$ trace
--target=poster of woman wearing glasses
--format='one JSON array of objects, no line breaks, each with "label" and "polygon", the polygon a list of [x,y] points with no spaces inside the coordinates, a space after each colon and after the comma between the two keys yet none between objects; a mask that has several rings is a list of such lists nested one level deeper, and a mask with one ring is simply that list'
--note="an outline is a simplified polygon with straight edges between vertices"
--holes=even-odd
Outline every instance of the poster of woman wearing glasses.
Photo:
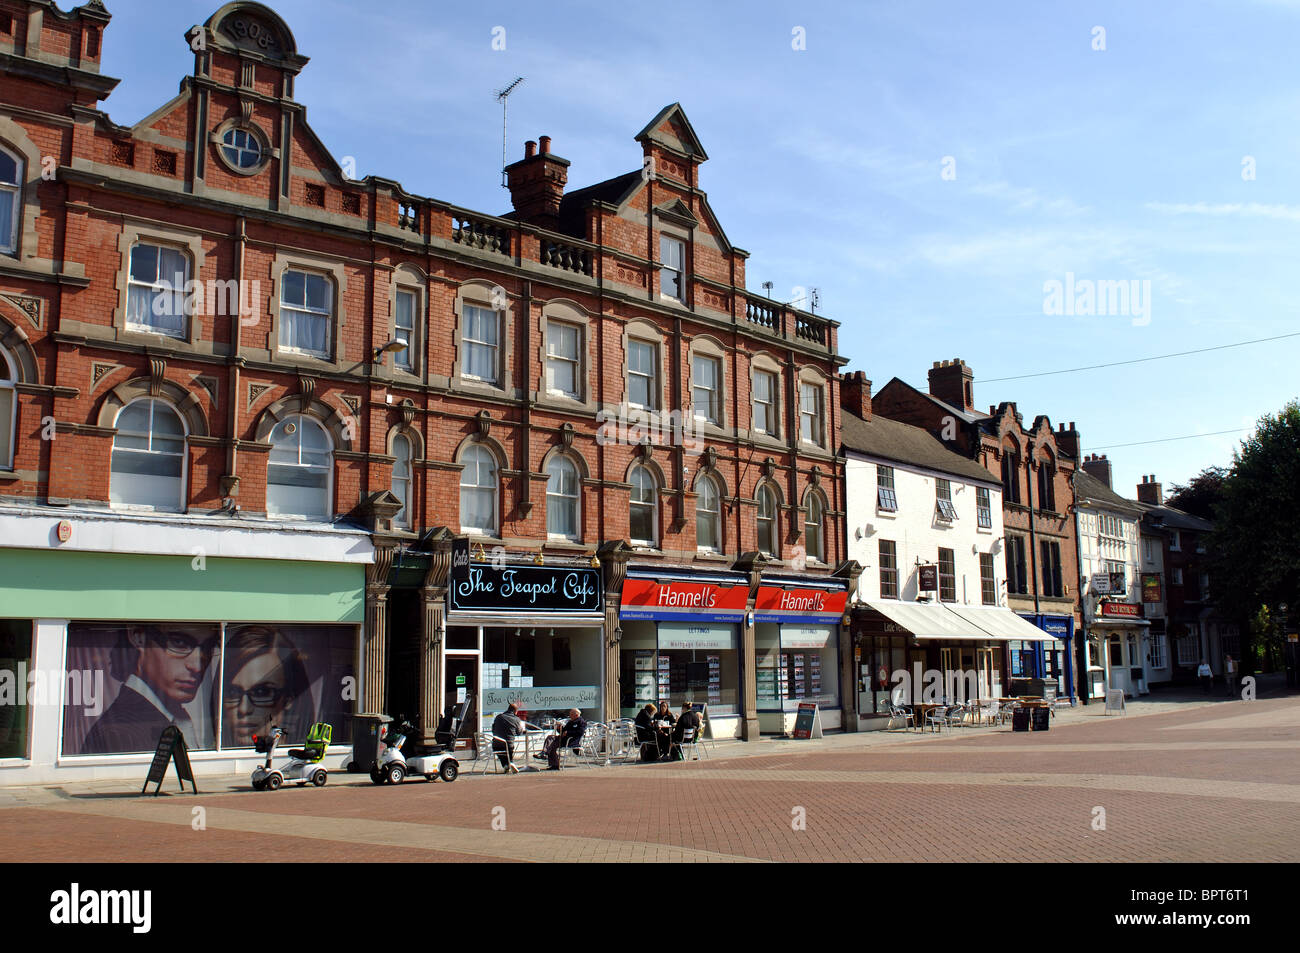
[{"label": "poster of woman wearing glasses", "polygon": [[64,754],[109,754],[153,751],[163,728],[176,724],[192,750],[253,747],[253,737],[277,723],[292,742],[302,740],[313,721],[333,724],[336,743],[349,738],[356,630],[348,626],[301,626],[266,624],[227,624],[223,633],[219,625],[150,622],[107,624],[72,623],[68,631],[68,669],[102,674],[103,684],[96,710],[69,698],[64,708]]}]

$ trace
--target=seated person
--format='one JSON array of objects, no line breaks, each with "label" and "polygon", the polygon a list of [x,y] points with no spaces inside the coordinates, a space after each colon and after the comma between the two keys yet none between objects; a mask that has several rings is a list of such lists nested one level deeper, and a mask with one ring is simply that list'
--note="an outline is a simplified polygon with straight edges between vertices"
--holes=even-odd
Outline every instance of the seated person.
[{"label": "seated person", "polygon": [[517,774],[519,770],[512,764],[513,740],[524,734],[524,726],[517,714],[518,708],[516,702],[511,702],[508,706],[507,710],[497,715],[492,724],[492,749],[496,752],[502,766],[508,773]]},{"label": "seated person", "polygon": [[559,770],[560,749],[564,747],[579,748],[587,726],[579,709],[575,708],[570,710],[568,719],[558,734],[547,740],[546,747],[546,754],[550,770]]},{"label": "seated person", "polygon": [[656,709],[653,703],[647,703],[635,718],[636,738],[639,745],[643,747],[650,744],[655,744],[656,757],[662,757],[665,753],[668,739],[664,732],[658,729],[655,724],[656,714]]},{"label": "seated person", "polygon": [[694,729],[692,740],[698,740],[702,723],[700,712],[694,710],[690,702],[685,702],[682,712],[677,718],[672,733],[672,740],[673,746],[680,745],[684,736],[685,730]]},{"label": "seated person", "polygon": [[670,727],[674,724],[676,719],[670,709],[667,701],[661,701],[657,712],[654,716],[655,720],[666,722]]}]

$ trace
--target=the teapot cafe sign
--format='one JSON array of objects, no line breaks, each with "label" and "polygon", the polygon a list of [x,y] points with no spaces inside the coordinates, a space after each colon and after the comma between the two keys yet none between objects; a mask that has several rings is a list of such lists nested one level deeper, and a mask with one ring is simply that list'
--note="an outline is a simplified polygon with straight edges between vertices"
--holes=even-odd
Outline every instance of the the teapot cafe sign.
[{"label": "the teapot cafe sign", "polygon": [[471,564],[452,577],[451,610],[465,612],[494,612],[511,611],[573,613],[592,613],[601,611],[601,578],[598,570],[588,568],[521,566],[494,567],[490,564]]}]

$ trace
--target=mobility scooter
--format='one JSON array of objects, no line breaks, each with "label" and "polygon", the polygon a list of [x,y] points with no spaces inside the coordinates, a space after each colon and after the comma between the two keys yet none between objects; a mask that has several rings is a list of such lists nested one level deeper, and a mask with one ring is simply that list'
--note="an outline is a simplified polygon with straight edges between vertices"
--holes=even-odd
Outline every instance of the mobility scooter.
[{"label": "mobility scooter", "polygon": [[409,775],[423,775],[429,782],[439,778],[446,782],[455,782],[459,772],[459,763],[450,750],[441,745],[424,748],[408,756],[401,751],[408,738],[416,730],[408,721],[400,721],[393,726],[384,726],[381,736],[385,746],[378,760],[370,769],[371,780],[376,784],[392,783],[399,784]]},{"label": "mobility scooter", "polygon": [[290,762],[281,768],[272,768],[272,760],[274,751],[284,733],[279,726],[272,726],[268,734],[254,736],[255,751],[266,754],[265,763],[255,768],[252,774],[252,785],[255,790],[277,790],[286,781],[296,782],[300,787],[310,782],[317,787],[325,786],[328,778],[328,772],[322,763],[332,735],[332,726],[324,723],[316,723],[311,726],[303,748],[289,750]]}]

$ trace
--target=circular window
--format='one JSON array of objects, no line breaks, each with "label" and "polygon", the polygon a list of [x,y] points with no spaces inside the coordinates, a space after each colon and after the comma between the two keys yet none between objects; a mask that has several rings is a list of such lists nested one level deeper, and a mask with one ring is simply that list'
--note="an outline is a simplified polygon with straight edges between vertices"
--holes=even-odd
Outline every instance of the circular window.
[{"label": "circular window", "polygon": [[237,168],[246,170],[255,168],[260,164],[262,157],[262,147],[256,136],[247,130],[238,128],[232,128],[226,131],[222,139],[222,152],[229,163]]}]

